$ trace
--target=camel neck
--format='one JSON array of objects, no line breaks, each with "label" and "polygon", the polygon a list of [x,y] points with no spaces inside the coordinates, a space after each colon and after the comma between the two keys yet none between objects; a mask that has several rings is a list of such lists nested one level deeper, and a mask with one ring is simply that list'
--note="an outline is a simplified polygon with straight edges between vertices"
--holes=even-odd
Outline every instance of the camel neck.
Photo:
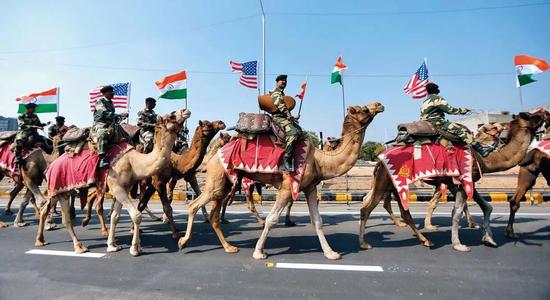
[{"label": "camel neck", "polygon": [[316,148],[314,157],[319,169],[322,179],[325,180],[340,176],[349,171],[354,165],[358,158],[359,152],[364,139],[364,134],[367,127],[361,125],[357,122],[352,121],[349,115],[347,115],[343,125],[342,134],[339,145],[333,151],[325,151],[317,149]]},{"label": "camel neck", "polygon": [[206,152],[209,142],[212,137],[207,136],[203,136],[200,126],[198,126],[195,131],[190,148],[186,149],[182,154],[178,154],[172,153],[171,158],[172,165],[179,173],[184,174],[195,169],[199,167]]},{"label": "camel neck", "polygon": [[165,128],[161,126],[157,126],[155,130],[154,147],[152,151],[147,154],[137,153],[137,151],[131,151],[135,153],[136,157],[135,164],[141,166],[134,169],[137,179],[141,179],[149,177],[159,173],[162,168],[166,167],[169,162],[170,154],[176,138],[176,132],[170,132]]}]

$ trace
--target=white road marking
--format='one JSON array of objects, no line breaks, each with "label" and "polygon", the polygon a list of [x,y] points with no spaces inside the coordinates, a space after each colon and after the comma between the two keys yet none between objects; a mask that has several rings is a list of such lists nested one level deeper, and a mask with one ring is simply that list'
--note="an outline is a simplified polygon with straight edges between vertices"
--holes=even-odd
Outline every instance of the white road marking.
[{"label": "white road marking", "polygon": [[383,268],[380,266],[353,265],[347,265],[325,264],[318,264],[296,263],[276,263],[275,267],[285,269],[297,269],[320,270],[325,270],[348,271],[373,272],[384,272]]},{"label": "white road marking", "polygon": [[77,254],[73,252],[69,251],[46,250],[37,249],[33,249],[26,252],[24,253],[29,254],[47,255],[60,256],[78,257],[91,258],[100,258],[104,256],[106,255],[103,253],[93,253],[89,252],[81,254]]}]

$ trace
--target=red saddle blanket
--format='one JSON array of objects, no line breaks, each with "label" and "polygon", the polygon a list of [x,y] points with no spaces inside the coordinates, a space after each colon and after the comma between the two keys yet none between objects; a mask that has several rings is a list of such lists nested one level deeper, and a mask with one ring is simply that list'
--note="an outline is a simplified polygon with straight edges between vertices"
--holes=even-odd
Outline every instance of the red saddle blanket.
[{"label": "red saddle blanket", "polygon": [[[8,171],[10,177],[16,181],[20,181],[20,177],[19,167],[18,169],[14,162],[15,157],[15,153],[10,150],[11,143],[6,143],[0,146],[0,168]],[[28,149],[24,149],[22,154],[22,158],[25,159],[31,154],[37,151],[42,150],[38,147]]]},{"label": "red saddle blanket", "polygon": [[[76,154],[72,153],[65,153],[51,163],[45,173],[48,184],[48,194],[50,197],[78,188],[94,185],[96,186],[98,197],[102,197],[105,191],[105,187],[108,169],[102,169],[99,173],[97,168],[99,157],[96,152],[92,152],[88,149],[83,149],[80,153]],[[112,166],[121,156],[133,148],[130,144],[123,142],[111,147],[106,157]]]},{"label": "red saddle blanket", "polygon": [[533,143],[532,148],[536,149],[546,154],[546,156],[550,157],[550,140],[541,140],[543,141],[538,141]]},{"label": "red saddle blanket", "polygon": [[[230,181],[234,183],[238,178],[238,171],[243,171],[249,173],[282,174],[280,170],[283,163],[284,149],[275,145],[273,141],[269,135],[262,134],[251,140],[241,138],[231,141],[218,150],[218,155]],[[304,172],[309,143],[304,140],[300,140],[295,147],[295,157],[294,162],[295,172],[290,173],[291,183],[291,190],[293,199],[296,200],[300,189],[301,180]],[[247,189],[249,181],[245,179],[243,188]]]},{"label": "red saddle blanket", "polygon": [[451,177],[458,183],[462,184],[466,192],[468,199],[473,199],[473,182],[472,178],[473,160],[470,148],[465,146],[459,145],[455,146],[454,151],[447,151],[447,148],[439,144],[427,144],[429,145],[415,146],[395,146],[386,150],[378,156],[391,177],[392,182],[398,193],[401,202],[404,208],[408,211],[409,185],[410,184],[419,180],[437,177]]}]

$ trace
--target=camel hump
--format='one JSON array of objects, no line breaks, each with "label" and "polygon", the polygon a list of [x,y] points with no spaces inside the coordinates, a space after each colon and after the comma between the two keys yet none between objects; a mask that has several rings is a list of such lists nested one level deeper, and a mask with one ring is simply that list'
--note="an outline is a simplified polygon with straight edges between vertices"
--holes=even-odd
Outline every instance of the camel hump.
[{"label": "camel hump", "polygon": [[435,136],[437,133],[436,129],[429,123],[424,121],[414,121],[416,122],[405,123],[399,124],[397,128],[399,132],[405,132],[410,135],[415,136]]},{"label": "camel hump", "polygon": [[0,140],[9,140],[15,137],[17,133],[17,131],[3,131],[1,132],[0,133]]},{"label": "camel hump", "polygon": [[[261,109],[269,113],[274,113],[278,111],[278,110],[275,106],[271,97],[271,95],[267,94],[259,96],[258,97],[258,102]],[[289,96],[284,96],[283,100],[287,108],[291,111],[295,108],[296,104],[296,103],[295,99]]]}]

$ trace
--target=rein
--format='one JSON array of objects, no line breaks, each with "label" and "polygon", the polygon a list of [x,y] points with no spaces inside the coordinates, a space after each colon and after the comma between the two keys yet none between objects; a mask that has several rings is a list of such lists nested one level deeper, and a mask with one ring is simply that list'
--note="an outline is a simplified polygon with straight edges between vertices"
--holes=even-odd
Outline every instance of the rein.
[{"label": "rein", "polygon": [[[342,153],[354,139],[349,139],[346,144],[342,144],[339,148],[338,150],[330,151],[322,151],[323,154],[329,156],[336,156]],[[352,135],[357,136],[357,132],[361,131],[366,128],[369,124],[362,126],[344,135],[337,139],[336,140],[340,141],[345,137]]]}]

